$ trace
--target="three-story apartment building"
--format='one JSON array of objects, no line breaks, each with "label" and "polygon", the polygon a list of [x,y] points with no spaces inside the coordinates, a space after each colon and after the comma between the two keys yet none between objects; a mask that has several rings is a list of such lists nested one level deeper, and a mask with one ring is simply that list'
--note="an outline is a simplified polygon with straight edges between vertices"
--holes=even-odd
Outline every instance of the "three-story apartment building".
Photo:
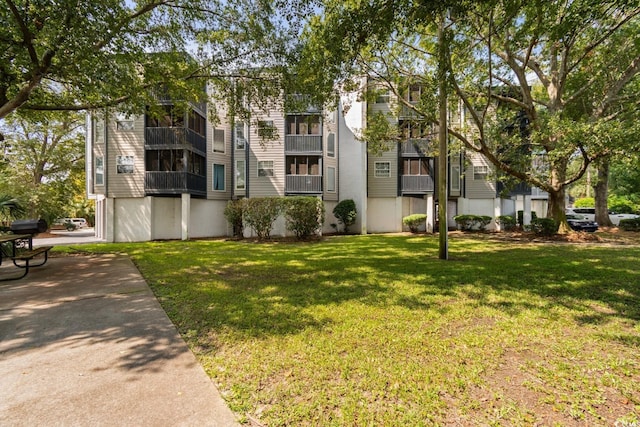
[{"label": "three-story apartment building", "polygon": [[[232,235],[232,230],[223,214],[229,200],[241,198],[305,195],[322,198],[327,214],[323,232],[334,232],[332,210],[340,200],[353,199],[358,210],[357,222],[352,230],[360,232],[398,232],[403,230],[402,218],[413,213],[427,214],[426,231],[435,231],[439,201],[437,191],[437,135],[435,127],[420,122],[407,108],[395,113],[393,96],[389,92],[369,102],[355,94],[345,94],[336,111],[328,111],[312,106],[284,112],[275,107],[266,111],[252,110],[249,118],[243,119],[226,114],[223,106],[215,106],[218,116],[214,126],[207,118],[207,105],[191,103],[188,108],[180,108],[167,98],[158,100],[161,113],[133,116],[93,114],[88,121],[87,146],[87,180],[89,196],[96,200],[96,235],[107,241],[142,241],[162,239],[181,239]],[[463,213],[488,215],[515,214],[515,209],[531,209],[530,195],[500,198],[487,161],[480,156],[456,152],[448,156],[448,188],[447,207],[449,228],[455,227],[453,216]],[[384,152],[372,154],[360,139],[368,117],[375,112],[384,112],[400,130],[397,142]],[[284,220],[278,219],[271,234],[286,235]],[[407,91],[408,101],[414,103],[420,89],[417,85]],[[452,115],[451,120],[465,120],[461,113]]]}]

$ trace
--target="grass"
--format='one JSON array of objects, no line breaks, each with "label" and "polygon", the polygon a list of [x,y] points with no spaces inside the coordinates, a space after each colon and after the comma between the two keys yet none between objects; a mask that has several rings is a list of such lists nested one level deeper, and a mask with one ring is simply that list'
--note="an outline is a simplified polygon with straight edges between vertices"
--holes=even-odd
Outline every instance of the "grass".
[{"label": "grass", "polygon": [[498,243],[465,237],[450,240],[450,261],[438,260],[437,237],[400,235],[334,236],[316,243],[255,243],[244,241],[180,241],[82,246],[91,252],[125,252],[132,257],[166,311],[232,408],[244,421],[258,425],[322,426],[518,425],[640,425],[640,246]]}]

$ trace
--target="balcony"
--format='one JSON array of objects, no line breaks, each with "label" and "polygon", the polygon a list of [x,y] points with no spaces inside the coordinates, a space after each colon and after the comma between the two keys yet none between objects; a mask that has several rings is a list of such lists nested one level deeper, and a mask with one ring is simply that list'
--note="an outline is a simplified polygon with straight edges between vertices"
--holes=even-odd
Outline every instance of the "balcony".
[{"label": "balcony", "polygon": [[285,153],[289,154],[296,153],[300,153],[322,155],[323,150],[322,141],[322,135],[285,135]]},{"label": "balcony", "polygon": [[434,148],[433,140],[429,138],[413,138],[405,141],[400,144],[400,155],[406,157],[434,157],[428,153]]},{"label": "balcony", "polygon": [[426,175],[401,175],[401,194],[425,194],[434,192],[434,181],[432,176]]},{"label": "balcony", "polygon": [[170,195],[188,193],[194,195],[206,196],[206,177],[187,172],[178,172],[152,171],[154,172],[147,171],[145,174],[145,194],[161,194]]},{"label": "balcony", "polygon": [[289,194],[318,194],[322,193],[322,175],[287,175],[286,177],[285,192]]},{"label": "balcony", "polygon": [[176,127],[147,127],[145,130],[145,148],[149,149],[172,148],[179,148],[175,146],[188,146],[204,154],[206,153],[206,138],[189,129]]}]

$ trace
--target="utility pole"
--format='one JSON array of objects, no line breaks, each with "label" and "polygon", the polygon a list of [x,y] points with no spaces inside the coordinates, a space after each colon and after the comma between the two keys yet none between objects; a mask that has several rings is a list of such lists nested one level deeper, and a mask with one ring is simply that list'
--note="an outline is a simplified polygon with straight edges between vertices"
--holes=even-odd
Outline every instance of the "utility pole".
[{"label": "utility pole", "polygon": [[444,33],[445,19],[445,14],[443,14],[438,28],[438,71],[439,93],[439,140],[438,171],[439,227],[439,259],[448,260],[448,228],[447,224],[448,178],[448,159],[447,126],[447,62],[447,47]]}]

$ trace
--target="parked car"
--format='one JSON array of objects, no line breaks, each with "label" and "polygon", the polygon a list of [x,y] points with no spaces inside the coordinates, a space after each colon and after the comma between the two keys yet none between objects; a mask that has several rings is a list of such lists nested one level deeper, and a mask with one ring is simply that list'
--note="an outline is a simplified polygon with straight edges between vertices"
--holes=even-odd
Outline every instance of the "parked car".
[{"label": "parked car", "polygon": [[626,219],[635,219],[640,218],[640,215],[633,214],[629,214],[610,212],[609,217],[611,221],[615,226],[619,226],[621,220]]},{"label": "parked car", "polygon": [[85,218],[62,218],[55,220],[52,224],[51,229],[66,229],[70,231],[80,228],[85,228],[89,226]]},{"label": "parked car", "polygon": [[566,216],[568,224],[573,230],[578,231],[594,232],[598,229],[598,225],[596,222],[586,219],[584,216],[576,214],[567,214]]},{"label": "parked car", "polygon": [[[595,208],[582,207],[584,208],[567,208],[566,211],[567,214],[575,214],[583,216],[586,220],[595,221]],[[630,214],[622,214],[609,211],[609,217],[613,225],[618,226],[621,219],[633,219],[640,218],[640,215]]]}]

